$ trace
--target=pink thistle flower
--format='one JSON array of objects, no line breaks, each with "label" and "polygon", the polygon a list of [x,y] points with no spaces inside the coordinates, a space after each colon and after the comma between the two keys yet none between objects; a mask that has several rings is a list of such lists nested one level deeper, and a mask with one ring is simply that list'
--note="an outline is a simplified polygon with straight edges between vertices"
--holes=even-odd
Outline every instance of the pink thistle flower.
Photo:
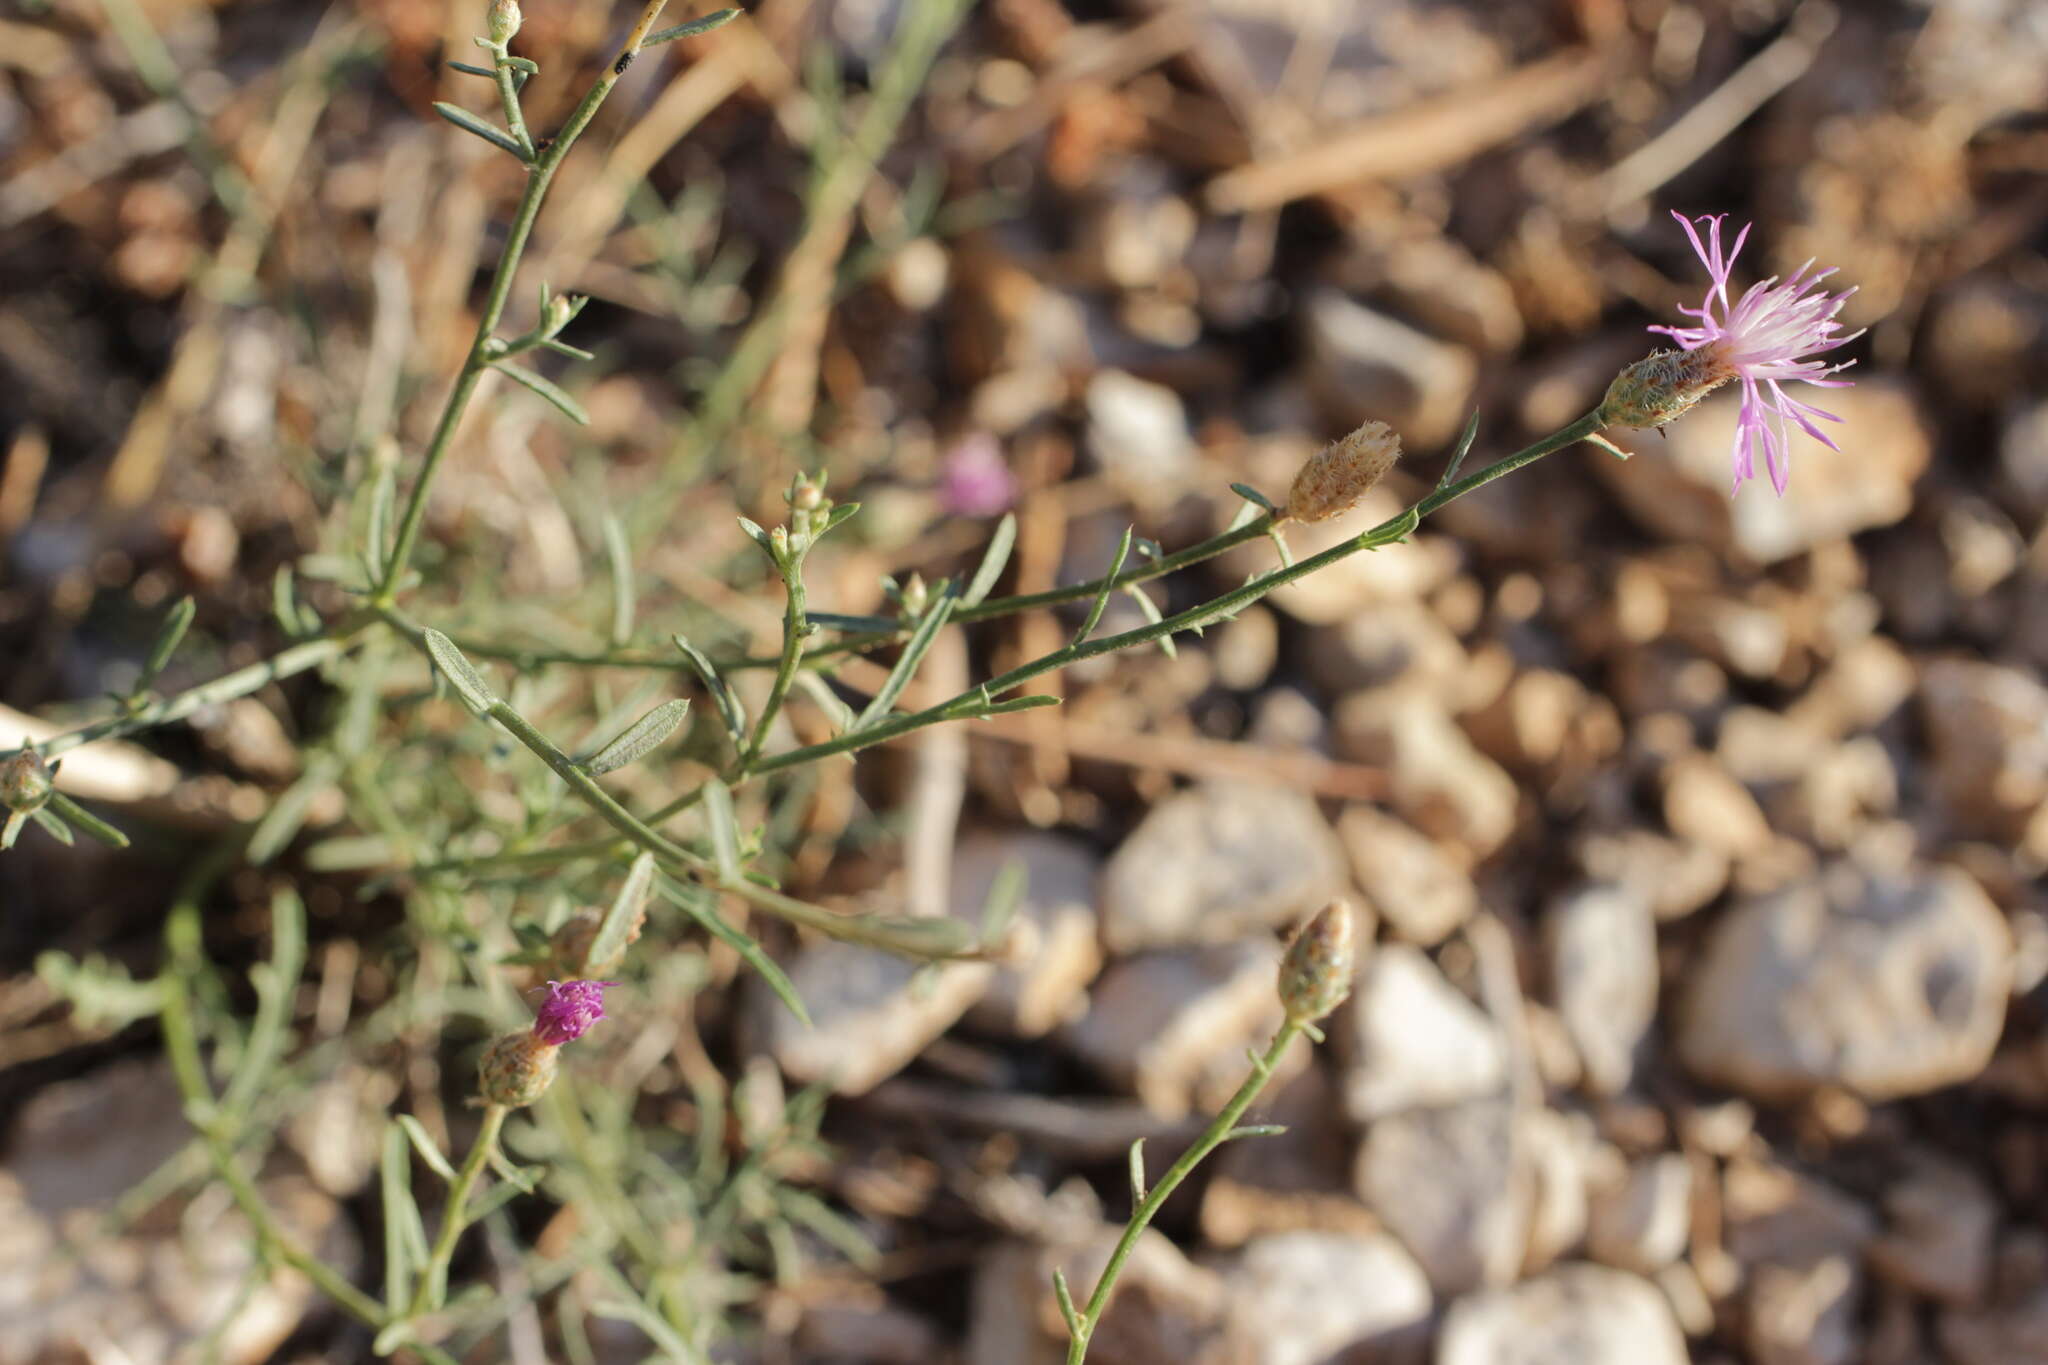
[{"label": "pink thistle flower", "polygon": [[1789,480],[1787,420],[1832,449],[1840,449],[1811,419],[1842,420],[1787,394],[1782,385],[1795,381],[1823,388],[1848,387],[1852,381],[1830,378],[1854,361],[1830,365],[1816,358],[1863,334],[1838,334],[1837,314],[1854,289],[1831,294],[1816,287],[1834,270],[1812,272],[1812,260],[1781,282],[1775,276],[1754,285],[1731,305],[1728,287],[1733,264],[1750,230],[1746,224],[1724,255],[1721,238],[1722,215],[1703,216],[1696,221],[1708,228],[1704,244],[1692,220],[1673,212],[1711,276],[1701,307],[1678,309],[1697,320],[1695,327],[1650,327],[1675,339],[1687,353],[1696,353],[1712,386],[1733,378],[1741,385],[1742,398],[1733,445],[1734,489],[1755,475],[1755,456],[1762,449],[1774,489],[1782,496]]},{"label": "pink thistle flower", "polygon": [[949,516],[990,517],[1008,510],[1018,497],[1018,482],[1002,456],[1000,445],[993,436],[978,432],[967,435],[953,445],[942,458],[939,491],[940,502]]},{"label": "pink thistle flower", "polygon": [[618,982],[576,980],[564,982],[549,981],[547,997],[539,1008],[532,1032],[537,1039],[550,1046],[558,1046],[581,1037],[590,1026],[604,1017],[603,991]]}]

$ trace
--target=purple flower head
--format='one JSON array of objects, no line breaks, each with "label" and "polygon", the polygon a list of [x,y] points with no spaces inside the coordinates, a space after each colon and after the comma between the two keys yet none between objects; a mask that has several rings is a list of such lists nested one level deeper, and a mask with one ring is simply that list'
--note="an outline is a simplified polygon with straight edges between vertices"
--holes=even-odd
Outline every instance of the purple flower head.
[{"label": "purple flower head", "polygon": [[1789,478],[1786,424],[1788,420],[1831,449],[1840,449],[1811,419],[1842,420],[1788,395],[1782,386],[1792,380],[1820,387],[1847,387],[1852,382],[1830,377],[1853,362],[1830,365],[1814,357],[1836,349],[1863,333],[1838,334],[1837,314],[1854,289],[1831,294],[1816,287],[1834,271],[1812,272],[1811,260],[1782,283],[1775,276],[1754,285],[1731,305],[1728,289],[1733,263],[1750,232],[1746,224],[1724,255],[1721,239],[1722,214],[1700,217],[1709,232],[1704,243],[1692,220],[1674,213],[1709,272],[1711,283],[1700,307],[1679,309],[1698,321],[1694,327],[1650,327],[1675,339],[1688,353],[1699,352],[1715,383],[1735,379],[1743,392],[1733,447],[1735,489],[1755,474],[1755,454],[1762,449],[1774,488],[1782,496]]},{"label": "purple flower head", "polygon": [[576,980],[564,982],[549,981],[547,996],[539,1008],[532,1032],[542,1042],[551,1046],[558,1046],[581,1037],[590,1026],[604,1017],[602,992],[618,982]]},{"label": "purple flower head", "polygon": [[941,505],[949,515],[972,517],[994,516],[1009,509],[1017,498],[1018,484],[1003,457],[999,442],[988,433],[975,432],[960,439],[942,457],[939,490]]}]

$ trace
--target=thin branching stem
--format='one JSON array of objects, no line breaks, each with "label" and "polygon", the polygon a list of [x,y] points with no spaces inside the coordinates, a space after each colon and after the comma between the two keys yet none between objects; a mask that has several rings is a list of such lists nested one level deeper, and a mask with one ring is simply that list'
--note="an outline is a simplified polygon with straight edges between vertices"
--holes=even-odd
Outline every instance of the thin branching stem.
[{"label": "thin branching stem", "polygon": [[491,1103],[485,1107],[480,1130],[450,1190],[442,1223],[426,1264],[422,1268],[407,1314],[412,1318],[428,1310],[445,1286],[446,1276],[456,1243],[467,1224],[466,1214],[468,1201],[489,1158],[496,1148],[503,1123],[509,1112],[506,1106]]}]

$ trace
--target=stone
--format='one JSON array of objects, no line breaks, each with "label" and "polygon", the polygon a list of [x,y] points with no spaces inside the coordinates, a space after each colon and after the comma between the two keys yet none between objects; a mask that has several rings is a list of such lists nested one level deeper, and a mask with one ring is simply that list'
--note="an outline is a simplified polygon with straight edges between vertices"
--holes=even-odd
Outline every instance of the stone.
[{"label": "stone", "polygon": [[1581,1061],[1586,1089],[1594,1095],[1612,1095],[1627,1089],[1633,1077],[1636,1053],[1655,1020],[1659,979],[1655,925],[1650,909],[1640,896],[1625,887],[1595,885],[1576,890],[1549,908],[1544,925],[1550,977],[1559,1013]]},{"label": "stone", "polygon": [[1103,939],[1113,953],[1230,940],[1249,933],[1285,927],[1312,912],[1341,889],[1345,881],[1341,849],[1313,799],[1299,791],[1244,782],[1206,784],[1174,794],[1155,806],[1115,851],[1104,870],[1099,891]]},{"label": "stone", "polygon": [[1700,844],[1732,857],[1750,856],[1768,847],[1772,832],[1756,799],[1715,761],[1704,754],[1687,753],[1671,761],[1664,774],[1664,812],[1667,825],[1681,841]]},{"label": "stone", "polygon": [[[1455,542],[1441,535],[1417,534],[1400,543],[1350,555],[1275,590],[1267,600],[1289,616],[1307,625],[1329,627],[1350,621],[1364,611],[1423,598],[1455,577],[1461,555]],[[1296,562],[1334,547],[1399,514],[1406,504],[1384,484],[1373,488],[1353,511],[1314,524],[1288,524],[1283,533]],[[1261,539],[1228,552],[1219,562],[1232,585],[1251,575],[1269,572],[1278,565],[1271,544]],[[1306,450],[1272,482],[1283,490],[1294,476],[1295,469],[1311,452]]]},{"label": "stone", "polygon": [[2048,399],[2038,399],[2014,413],[2004,426],[1999,445],[1999,468],[2003,481],[2020,505],[2037,524],[2048,515]]},{"label": "stone", "polygon": [[1847,1365],[1858,1357],[1859,1342],[1855,1322],[1859,1293],[1858,1279],[1854,1266],[1842,1257],[1828,1257],[1808,1266],[1792,1266],[1768,1263],[1753,1268],[1746,1297],[1746,1340],[1755,1365]]},{"label": "stone", "polygon": [[805,945],[783,962],[785,972],[810,1015],[810,1024],[798,1019],[762,981],[751,980],[741,1021],[741,1031],[755,1049],[771,1055],[786,1077],[805,1085],[823,1083],[842,1096],[860,1095],[898,1071],[960,1019],[989,987],[995,968],[985,961],[940,964],[927,972],[923,964],[863,946],[832,940]]},{"label": "stone", "polygon": [[1522,1265],[1528,1238],[1532,1175],[1516,1149],[1517,1109],[1508,1098],[1490,1098],[1442,1108],[1412,1109],[1380,1119],[1369,1127],[1357,1157],[1354,1180],[1359,1194],[1420,1263],[1437,1293],[1449,1297],[1477,1288],[1511,1283]]},{"label": "stone", "polygon": [[1384,1233],[1352,1234],[1295,1230],[1253,1239],[1227,1273],[1230,1359],[1252,1365],[1319,1365],[1359,1353],[1374,1354],[1416,1344],[1425,1338],[1433,1306],[1431,1287],[1421,1268],[1394,1238]]},{"label": "stone", "polygon": [[1913,507],[1913,487],[1930,462],[1933,438],[1918,400],[1902,385],[1867,379],[1853,388],[1830,392],[1821,405],[1844,420],[1827,426],[1841,451],[1831,450],[1796,429],[1790,433],[1791,488],[1785,497],[1774,497],[1766,481],[1746,486],[1731,500],[1731,445],[1740,398],[1732,386],[1715,393],[1680,421],[1661,429],[1668,441],[1645,431],[1609,431],[1610,439],[1643,458],[1593,463],[1637,520],[1653,531],[1680,542],[1706,544],[1761,564],[1774,563],[1835,539],[1902,520]]},{"label": "stone", "polygon": [[1939,1317],[1936,1335],[1947,1359],[1958,1365],[2007,1365],[2048,1360],[2048,1287],[2043,1287],[2021,1304],[1990,1311],[1946,1311]]},{"label": "stone", "polygon": [[1565,1115],[1547,1108],[1524,1108],[1519,1115],[1517,1125],[1518,1151],[1531,1172],[1531,1203],[1528,1235],[1522,1270],[1524,1276],[1544,1270],[1578,1245],[1586,1233],[1588,1216],[1588,1177],[1594,1139],[1584,1115]]},{"label": "stone", "polygon": [[1085,395],[1088,447],[1107,475],[1141,503],[1157,505],[1177,496],[1197,464],[1197,453],[1179,394],[1169,388],[1139,379],[1118,369],[1101,369],[1089,380]]},{"label": "stone", "polygon": [[1731,863],[1727,855],[1704,845],[1676,840],[1646,828],[1587,834],[1574,849],[1579,866],[1590,880],[1615,884],[1644,899],[1660,923],[1684,918],[1715,900],[1727,888]]},{"label": "stone", "polygon": [[[1282,1021],[1276,983],[1280,949],[1274,941],[1264,939],[1142,954],[1115,963],[1099,981],[1088,1014],[1062,1032],[1074,1052],[1109,1081],[1135,1095],[1162,1119],[1179,1119],[1199,1107],[1207,1111],[1221,1104],[1249,1072],[1246,1048],[1263,1048]],[[1299,1069],[1306,1059],[1305,1043],[1298,1043],[1281,1061],[1282,1076]]]},{"label": "stone", "polygon": [[1396,938],[1423,947],[1434,947],[1471,918],[1478,908],[1478,895],[1469,871],[1439,845],[1404,822],[1367,805],[1351,805],[1338,817],[1337,834],[1348,856],[1356,885]]},{"label": "stone", "polygon": [[1456,435],[1466,416],[1477,375],[1477,359],[1464,347],[1448,344],[1353,301],[1342,292],[1327,287],[1313,290],[1298,312],[1303,327],[1308,382],[1317,399],[1338,425],[1349,427],[1371,418],[1393,425],[1413,450],[1440,446]]},{"label": "stone", "polygon": [[1917,868],[1882,875],[1837,862],[1817,878],[1736,905],[1714,927],[1681,1002],[1674,1031],[1680,1057],[1696,1075],[1761,1100],[1797,1097],[1823,1086],[1841,1086],[1873,1100],[1923,1093],[1972,1078],[1986,1066],[2001,1032],[2012,967],[2013,942],[2005,921],[1974,881],[1956,870]]},{"label": "stone", "polygon": [[1347,757],[1387,769],[1390,804],[1414,826],[1435,839],[1462,844],[1477,859],[1497,851],[1514,832],[1520,798],[1512,777],[1478,750],[1431,696],[1403,691],[1395,694],[1359,693],[1340,701],[1336,714],[1339,750]]},{"label": "stone", "polygon": [[1305,664],[1315,685],[1330,695],[1405,684],[1454,695],[1462,688],[1468,661],[1462,644],[1425,603],[1409,600],[1383,603],[1369,611],[1357,612],[1307,634]]},{"label": "stone", "polygon": [[1650,1283],[1624,1272],[1590,1264],[1564,1265],[1514,1287],[1468,1295],[1450,1306],[1437,1349],[1434,1365],[1688,1365],[1686,1345],[1664,1296]]},{"label": "stone", "polygon": [[1804,1265],[1832,1257],[1855,1261],[1879,1232],[1878,1219],[1867,1207],[1826,1182],[1773,1161],[1739,1158],[1729,1164],[1722,1179],[1722,1206],[1729,1252],[1746,1265],[1765,1262]]},{"label": "stone", "polygon": [[1588,1253],[1597,1261],[1650,1276],[1676,1261],[1686,1249],[1691,1227],[1693,1166],[1684,1155],[1665,1153],[1630,1164],[1620,1182],[1596,1190],[1592,1198],[1587,1238]]},{"label": "stone", "polygon": [[1414,1107],[1454,1104],[1499,1092],[1507,1077],[1506,1048],[1498,1027],[1481,1009],[1459,992],[1423,952],[1407,944],[1393,943],[1379,948],[1359,972],[1350,1004],[1333,1023],[1332,1033],[1345,1060],[1339,1089],[1346,1114],[1360,1124]]},{"label": "stone", "polygon": [[1956,1309],[1983,1306],[1990,1294],[1999,1207],[1994,1195],[1967,1169],[1945,1162],[1928,1162],[1923,1168],[1886,1189],[1882,1203],[1890,1227],[1866,1249],[1867,1262],[1877,1275],[1919,1295]]},{"label": "stone", "polygon": [[977,924],[997,876],[1014,861],[1021,867],[1025,880],[1010,931],[1018,936],[967,1015],[974,1026],[1020,1038],[1035,1038],[1085,1011],[1087,987],[1101,969],[1102,957],[1094,898],[1101,860],[1088,845],[1072,838],[1038,832],[970,833],[955,848],[950,883],[953,918]]},{"label": "stone", "polygon": [[[1920,698],[1932,755],[1935,786],[1968,834],[2006,840],[2021,839],[2042,823],[2037,814],[2048,801],[2048,687],[2019,669],[1968,659],[1933,659],[1922,668]],[[2032,850],[2037,856],[2048,855],[2048,843]]]}]

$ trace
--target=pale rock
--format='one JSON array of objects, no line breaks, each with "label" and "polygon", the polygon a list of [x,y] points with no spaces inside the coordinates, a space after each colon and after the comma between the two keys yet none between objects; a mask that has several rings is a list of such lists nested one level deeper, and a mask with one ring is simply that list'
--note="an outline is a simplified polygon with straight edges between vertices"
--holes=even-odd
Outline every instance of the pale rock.
[{"label": "pale rock", "polygon": [[1254,1140],[1228,1143],[1204,1165],[1208,1175],[1202,1194],[1200,1224],[1203,1237],[1214,1246],[1237,1247],[1262,1234],[1301,1231],[1359,1236],[1381,1231],[1379,1222],[1348,1188],[1355,1138],[1344,1123],[1327,1068],[1310,1065],[1286,1083],[1267,1089],[1253,1112],[1257,1122],[1280,1125],[1285,1131]]},{"label": "pale rock", "polygon": [[1957,1309],[1981,1306],[1988,1297],[1993,1270],[1993,1242],[1999,1220],[1999,1205],[1991,1192],[1968,1170],[1950,1164],[1932,1162],[1885,1190],[1883,1202],[1890,1229],[1867,1248],[1868,1264],[1877,1275],[1927,1298]]},{"label": "pale rock", "polygon": [[1180,397],[1174,390],[1114,369],[1102,369],[1090,379],[1085,394],[1088,446],[1108,476],[1143,503],[1169,501],[1189,479],[1197,462],[1197,453]]},{"label": "pale rock", "polygon": [[1251,1365],[1320,1365],[1360,1353],[1374,1354],[1419,1342],[1426,1334],[1434,1302],[1425,1273],[1393,1237],[1380,1232],[1361,1235],[1296,1230],[1253,1239],[1227,1274],[1232,1359]]},{"label": "pale rock", "polygon": [[1312,292],[1299,312],[1304,330],[1308,381],[1318,400],[1339,423],[1354,425],[1370,418],[1388,422],[1413,449],[1428,449],[1454,438],[1464,420],[1477,375],[1477,361],[1469,350],[1439,340],[1357,303],[1339,291],[1323,287]]},{"label": "pale rock", "polygon": [[1391,943],[1374,952],[1359,973],[1348,1008],[1335,1021],[1333,1031],[1345,1058],[1341,1093],[1346,1114],[1362,1124],[1409,1108],[1455,1104],[1495,1093],[1506,1083],[1506,1047],[1494,1021],[1453,986],[1423,952],[1407,944]]},{"label": "pale rock", "polygon": [[1691,1228],[1693,1170],[1691,1162],[1681,1154],[1665,1153],[1630,1164],[1621,1181],[1594,1192],[1586,1245],[1594,1260],[1650,1276],[1677,1260],[1686,1248]]},{"label": "pale rock", "polygon": [[787,1077],[805,1085],[823,1083],[842,1096],[860,1095],[902,1068],[960,1019],[988,988],[995,970],[990,963],[950,962],[927,971],[925,965],[874,949],[834,940],[805,945],[783,963],[785,972],[812,1019],[808,1024],[794,1016],[772,990],[756,979],[747,994],[741,1030],[755,1048],[771,1056]]},{"label": "pale rock", "polygon": [[[1099,979],[1089,1013],[1063,1031],[1074,1052],[1111,1082],[1136,1095],[1156,1115],[1169,1120],[1222,1103],[1248,1073],[1247,1047],[1263,1047],[1282,1021],[1276,982],[1280,949],[1271,939],[1262,939],[1143,954],[1116,963]],[[1305,1046],[1298,1043],[1281,1061],[1283,1078],[1306,1063]]]},{"label": "pale rock", "polygon": [[[1350,555],[1275,590],[1269,600],[1290,617],[1307,625],[1329,627],[1351,620],[1360,613],[1426,597],[1456,576],[1461,553],[1455,542],[1443,536],[1417,533],[1400,542]],[[1384,485],[1373,488],[1353,511],[1314,524],[1289,524],[1282,531],[1296,562],[1335,547],[1400,514],[1406,504]],[[1238,547],[1220,559],[1222,573],[1235,581],[1278,568],[1273,547],[1263,539]],[[1288,468],[1277,485],[1285,489],[1296,469]],[[1297,466],[1313,452],[1302,450]]]},{"label": "pale rock", "polygon": [[1939,1317],[1936,1335],[1947,1359],[1955,1365],[2019,1365],[2048,1360],[2048,1286],[2043,1286],[2020,1304],[1989,1311],[1946,1311]]},{"label": "pale rock", "polygon": [[1687,1365],[1689,1358],[1683,1337],[1662,1294],[1652,1285],[1631,1274],[1587,1263],[1562,1266],[1514,1287],[1467,1295],[1450,1306],[1436,1350],[1435,1365]]},{"label": "pale rock", "polygon": [[1684,918],[1715,900],[1728,886],[1731,864],[1728,855],[1702,844],[1677,840],[1647,829],[1631,829],[1608,833],[1592,833],[1582,838],[1574,850],[1580,867],[1590,880],[1618,885],[1644,900],[1660,923]]},{"label": "pale rock", "polygon": [[1517,1109],[1507,1098],[1491,1098],[1443,1108],[1410,1110],[1378,1120],[1368,1129],[1357,1159],[1354,1182],[1362,1198],[1423,1266],[1433,1287],[1443,1296],[1514,1281],[1528,1246],[1531,1172],[1516,1150]]},{"label": "pale rock", "polygon": [[1689,1261],[1679,1260],[1663,1266],[1651,1277],[1664,1294],[1680,1329],[1689,1337],[1704,1337],[1712,1331],[1716,1322],[1714,1307],[1702,1284],[1700,1276]]},{"label": "pale rock", "polygon": [[1988,1063],[2002,1028],[2014,953],[2007,924],[1974,881],[1954,869],[1917,869],[1894,875],[1867,873],[1842,862],[1821,877],[1736,905],[1715,926],[1678,1010],[1675,1033],[1680,1056],[1697,1075],[1759,1099],[1794,1097],[1828,1085],[1841,1085],[1872,1100],[1919,1094],[1971,1078]]},{"label": "pale rock", "polygon": [[1010,930],[1019,938],[997,967],[983,996],[971,1007],[967,1018],[976,1026],[1022,1038],[1038,1037],[1085,1010],[1087,987],[1101,968],[1102,958],[1094,900],[1101,859],[1079,840],[1046,833],[969,834],[955,847],[950,884],[953,918],[977,924],[996,879],[1014,860],[1026,879]]},{"label": "pale rock", "polygon": [[1854,1263],[1878,1233],[1878,1220],[1868,1208],[1825,1182],[1777,1163],[1743,1158],[1730,1162],[1722,1179],[1722,1209],[1729,1253],[1744,1264],[1810,1265],[1832,1258]]},{"label": "pale rock", "polygon": [[2031,518],[2038,522],[2048,514],[2048,397],[2034,401],[2017,412],[2006,422],[1999,445],[1999,468],[2004,481]]},{"label": "pale rock", "polygon": [[[1967,832],[1977,836],[2016,840],[2041,824],[2037,814],[2048,800],[2048,687],[2021,670],[1969,659],[1937,659],[1923,666],[1921,681],[1921,707],[1932,750],[1935,782],[1948,809],[1961,816]],[[2048,856],[2048,845],[2029,851]]]},{"label": "pale rock", "polygon": [[1478,895],[1469,871],[1435,842],[1402,821],[1367,805],[1352,805],[1341,814],[1336,830],[1349,858],[1355,883],[1397,939],[1425,947],[1434,947],[1473,916],[1478,907]]},{"label": "pale rock", "polygon": [[1313,799],[1298,791],[1243,782],[1209,784],[1176,793],[1158,804],[1123,841],[1104,869],[1100,891],[1103,939],[1112,952],[1230,940],[1251,933],[1286,926],[1317,909],[1345,884],[1342,851]]},{"label": "pale rock", "polygon": [[1529,1229],[1522,1269],[1524,1276],[1542,1271],[1578,1245],[1586,1234],[1588,1221],[1588,1181],[1593,1139],[1583,1114],[1568,1116],[1547,1108],[1525,1108],[1517,1120],[1518,1152],[1531,1174]]},{"label": "pale rock", "polygon": [[1817,727],[1786,712],[1751,706],[1736,706],[1722,714],[1714,755],[1721,768],[1738,782],[1754,784],[1780,783],[1795,780],[1808,766],[1820,760],[1828,750],[1828,736]]},{"label": "pale rock", "polygon": [[[1004,1243],[981,1258],[972,1287],[965,1358],[979,1365],[1057,1365],[1064,1359],[1067,1337],[1052,1286],[1054,1269],[1063,1270],[1077,1303],[1086,1303],[1122,1229],[1105,1228],[1077,1245],[1043,1246],[1026,1242]],[[1125,1264],[1115,1293],[1094,1334],[1091,1354],[1133,1365],[1185,1365],[1219,1346],[1224,1331],[1225,1281],[1215,1272],[1193,1264],[1162,1234],[1150,1229],[1141,1236]]]},{"label": "pale rock", "polygon": [[1661,429],[1665,440],[1644,431],[1610,431],[1608,435],[1643,459],[1593,462],[1634,516],[1650,529],[1679,542],[1708,544],[1765,565],[1860,531],[1897,522],[1911,510],[1914,486],[1932,458],[1932,436],[1916,399],[1899,384],[1867,380],[1852,388],[1831,392],[1824,406],[1844,420],[1827,426],[1841,450],[1832,450],[1795,429],[1790,432],[1791,485],[1786,497],[1775,497],[1764,475],[1731,498],[1731,448],[1740,396],[1731,385],[1712,395],[1680,421]]},{"label": "pale rock", "polygon": [[1883,636],[1869,635],[1845,647],[1784,714],[1794,723],[1807,726],[1832,739],[1879,726],[1910,698],[1917,684],[1915,665],[1899,646]]},{"label": "pale rock", "polygon": [[1417,600],[1385,602],[1369,611],[1358,612],[1309,633],[1306,643],[1306,666],[1313,682],[1325,692],[1334,695],[1396,685],[1420,686],[1442,695],[1458,695],[1463,686],[1468,661],[1462,644],[1427,605]]},{"label": "pale rock", "polygon": [[1405,691],[1393,694],[1361,693],[1345,698],[1337,707],[1336,720],[1340,750],[1354,760],[1386,768],[1390,783],[1390,804],[1415,827],[1436,839],[1461,843],[1476,857],[1485,857],[1500,848],[1515,830],[1520,795],[1511,776],[1479,752],[1433,697]]},{"label": "pale rock", "polygon": [[1746,1298],[1746,1340],[1755,1365],[1847,1365],[1858,1358],[1859,1342],[1855,1322],[1860,1288],[1855,1267],[1842,1257],[1828,1257],[1805,1267],[1766,1263],[1751,1270]]},{"label": "pale rock", "polygon": [[1581,888],[1550,907],[1544,923],[1551,980],[1558,1008],[1581,1062],[1587,1090],[1596,1095],[1613,1095],[1627,1089],[1634,1074],[1635,1056],[1656,1017],[1659,975],[1654,919],[1643,899],[1626,887],[1607,885]]},{"label": "pale rock", "polygon": [[1279,623],[1275,613],[1255,603],[1211,633],[1217,681],[1228,689],[1244,692],[1254,691],[1270,676],[1278,659]]},{"label": "pale rock", "polygon": [[1837,852],[1850,848],[1870,823],[1893,813],[1898,807],[1899,779],[1887,747],[1874,737],[1864,736],[1833,747],[1799,775],[1797,781],[1770,801],[1773,826],[1823,849]]},{"label": "pale rock", "polygon": [[1701,844],[1732,857],[1756,854],[1768,846],[1772,833],[1756,798],[1717,763],[1705,754],[1689,753],[1672,760],[1664,773],[1664,812],[1667,825],[1681,841]]}]

